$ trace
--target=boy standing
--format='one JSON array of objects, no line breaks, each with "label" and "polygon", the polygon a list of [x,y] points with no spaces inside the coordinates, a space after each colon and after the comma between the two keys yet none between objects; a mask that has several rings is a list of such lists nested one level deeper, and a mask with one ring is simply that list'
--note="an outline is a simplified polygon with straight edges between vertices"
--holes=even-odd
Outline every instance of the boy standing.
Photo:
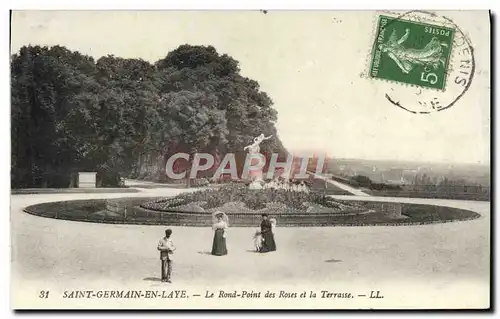
[{"label": "boy standing", "polygon": [[170,238],[172,233],[172,229],[167,229],[165,232],[165,236],[159,241],[157,249],[160,251],[161,269],[161,281],[171,283],[172,261],[171,255],[175,250],[175,246]]}]

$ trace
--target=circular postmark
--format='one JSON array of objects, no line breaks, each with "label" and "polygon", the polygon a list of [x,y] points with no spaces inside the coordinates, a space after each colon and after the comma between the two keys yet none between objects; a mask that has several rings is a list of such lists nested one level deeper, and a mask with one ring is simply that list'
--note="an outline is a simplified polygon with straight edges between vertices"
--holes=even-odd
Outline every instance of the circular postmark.
[{"label": "circular postmark", "polygon": [[383,86],[382,92],[390,103],[406,111],[416,114],[427,114],[445,110],[451,107],[466,93],[470,86],[473,78],[475,69],[474,52],[470,41],[461,29],[449,18],[425,11],[410,11],[401,14],[387,13],[381,13],[378,17],[377,30],[370,57],[370,67],[368,76],[375,81],[382,80]]}]

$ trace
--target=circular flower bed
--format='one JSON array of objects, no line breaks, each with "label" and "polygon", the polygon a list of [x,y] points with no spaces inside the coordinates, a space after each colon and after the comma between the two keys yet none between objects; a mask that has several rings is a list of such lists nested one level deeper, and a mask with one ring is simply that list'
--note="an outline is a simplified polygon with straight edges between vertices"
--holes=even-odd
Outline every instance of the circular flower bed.
[{"label": "circular flower bed", "polygon": [[241,184],[230,184],[217,189],[211,189],[188,193],[181,194],[176,197],[152,201],[141,204],[142,208],[149,210],[163,212],[167,211],[178,212],[212,212],[216,210],[221,210],[227,213],[271,213],[295,213],[299,214],[314,213],[323,213],[344,215],[359,214],[367,213],[368,209],[362,205],[345,201],[336,200],[317,192],[301,192],[273,189],[252,190]]},{"label": "circular flower bed", "polygon": [[212,212],[219,210],[225,212],[229,217],[231,226],[255,226],[259,224],[262,212],[278,219],[279,227],[288,226],[377,226],[381,225],[394,226],[462,221],[479,218],[480,214],[471,211],[443,206],[381,202],[339,201],[315,192],[306,193],[281,190],[250,190],[243,185],[232,185],[213,190],[212,189],[182,194],[172,198],[124,198],[68,201],[37,204],[25,208],[25,212],[38,216],[79,221],[106,223],[194,226],[210,226],[212,222]]}]

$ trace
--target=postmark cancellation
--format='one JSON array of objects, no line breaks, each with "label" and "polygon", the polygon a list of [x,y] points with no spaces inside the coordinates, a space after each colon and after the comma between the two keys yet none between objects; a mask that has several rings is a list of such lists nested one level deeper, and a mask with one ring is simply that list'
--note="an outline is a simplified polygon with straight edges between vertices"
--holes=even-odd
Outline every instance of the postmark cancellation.
[{"label": "postmark cancellation", "polygon": [[462,30],[450,19],[432,12],[420,11],[411,11],[403,13],[383,12],[377,13],[376,26],[372,43],[367,77],[372,80],[381,83],[386,100],[402,109],[415,114],[427,114],[447,109],[454,105],[469,89],[474,75],[475,67],[474,52],[472,44],[466,33]]}]

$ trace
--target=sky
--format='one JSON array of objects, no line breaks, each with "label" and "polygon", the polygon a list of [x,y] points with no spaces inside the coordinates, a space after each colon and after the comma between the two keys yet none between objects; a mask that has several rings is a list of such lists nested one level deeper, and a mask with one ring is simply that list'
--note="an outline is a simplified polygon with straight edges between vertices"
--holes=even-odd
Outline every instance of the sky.
[{"label": "sky", "polygon": [[[490,50],[489,17],[487,11],[465,12],[446,12],[469,38],[473,44],[476,63],[476,71],[469,90],[454,106],[444,111],[423,115],[409,113],[389,103],[385,98],[384,81],[366,78],[378,13],[365,11],[270,11],[266,14],[256,11],[53,11],[14,11],[12,18],[11,54],[24,45],[60,45],[97,58],[110,54],[125,58],[141,58],[153,63],[181,44],[213,45],[220,54],[228,54],[240,62],[241,74],[259,82],[261,89],[269,94],[278,113],[277,129],[279,137],[288,150],[324,152],[330,156],[340,158],[380,159],[429,162],[490,164]],[[408,89],[391,84],[391,91]],[[442,96],[453,93],[445,91]]]}]

